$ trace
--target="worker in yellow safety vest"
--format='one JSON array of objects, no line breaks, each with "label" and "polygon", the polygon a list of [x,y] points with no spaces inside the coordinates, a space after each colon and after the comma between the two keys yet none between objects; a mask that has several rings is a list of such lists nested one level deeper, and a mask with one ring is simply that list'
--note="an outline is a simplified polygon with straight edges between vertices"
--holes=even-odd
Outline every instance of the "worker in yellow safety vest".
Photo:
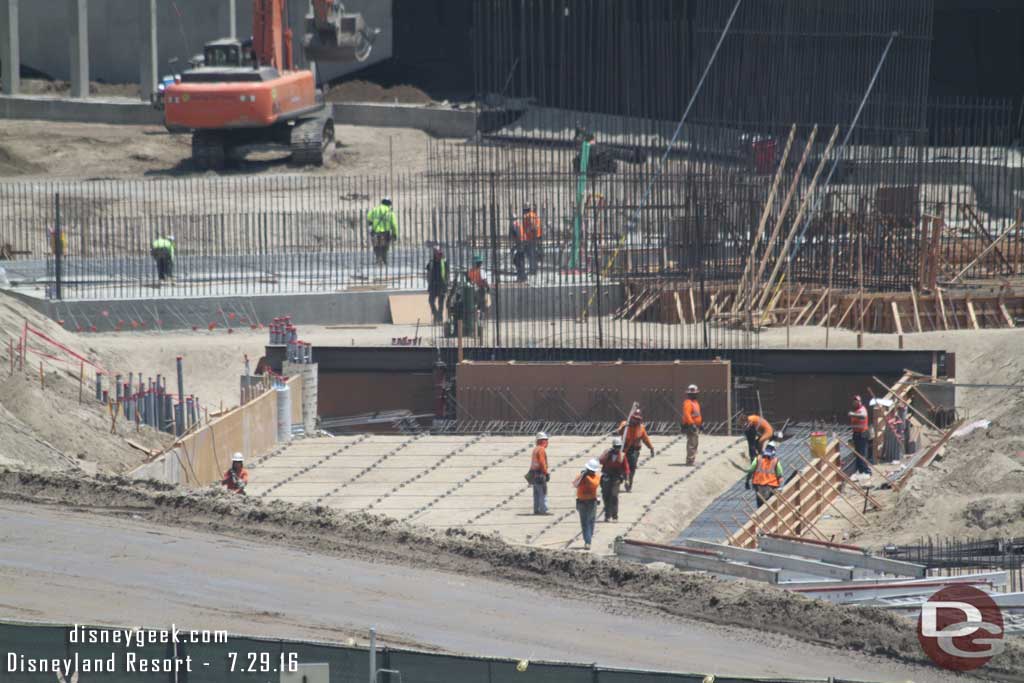
[{"label": "worker in yellow safety vest", "polygon": [[388,252],[392,243],[398,240],[398,222],[392,207],[392,200],[388,197],[383,197],[379,205],[369,211],[367,215],[371,240],[377,266],[388,266]]}]

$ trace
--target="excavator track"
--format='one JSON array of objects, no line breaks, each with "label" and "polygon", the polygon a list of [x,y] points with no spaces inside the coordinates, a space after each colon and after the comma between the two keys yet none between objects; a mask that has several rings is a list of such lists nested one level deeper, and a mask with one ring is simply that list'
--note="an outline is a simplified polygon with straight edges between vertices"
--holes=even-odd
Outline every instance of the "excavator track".
[{"label": "excavator track", "polygon": [[326,152],[333,147],[334,139],[334,124],[331,118],[317,118],[304,120],[296,124],[291,130],[290,145],[292,153],[291,164],[297,166],[323,166]]},{"label": "excavator track", "polygon": [[192,134],[192,158],[194,166],[199,170],[219,170],[224,168],[226,156],[224,140],[222,136],[216,132],[210,131],[198,131]]}]

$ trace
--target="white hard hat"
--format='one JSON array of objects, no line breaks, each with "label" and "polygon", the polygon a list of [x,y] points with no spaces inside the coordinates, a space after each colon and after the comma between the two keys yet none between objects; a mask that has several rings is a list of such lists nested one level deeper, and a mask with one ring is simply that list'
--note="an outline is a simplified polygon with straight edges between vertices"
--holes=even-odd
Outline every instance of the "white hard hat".
[{"label": "white hard hat", "polygon": [[237,452],[233,454],[231,461],[234,462],[243,462],[244,460],[243,455],[241,452]]},{"label": "white hard hat", "polygon": [[623,445],[623,441],[621,437],[617,436],[615,436],[612,440],[612,446],[621,448]]},{"label": "white hard hat", "polygon": [[536,441],[549,440],[548,436],[545,432],[541,431],[536,434]]},{"label": "white hard hat", "polygon": [[172,234],[167,236],[167,239],[172,242],[176,240],[175,236]]},{"label": "white hard hat", "polygon": [[600,463],[597,459],[591,458],[586,464],[586,469],[592,472],[596,472],[600,471],[601,467]]},{"label": "white hard hat", "polygon": [[698,386],[694,384],[690,384],[687,389],[688,394],[689,393],[698,393],[699,391]]}]

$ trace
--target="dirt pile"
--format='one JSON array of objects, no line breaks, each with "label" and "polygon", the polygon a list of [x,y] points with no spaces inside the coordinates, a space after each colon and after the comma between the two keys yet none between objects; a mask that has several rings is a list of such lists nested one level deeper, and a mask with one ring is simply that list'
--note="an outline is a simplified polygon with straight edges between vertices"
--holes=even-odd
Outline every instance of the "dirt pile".
[{"label": "dirt pile", "polygon": [[0,177],[4,177],[37,174],[43,172],[44,167],[26,159],[5,147],[0,144]]},{"label": "dirt pile", "polygon": [[401,85],[386,87],[370,82],[362,80],[349,80],[331,86],[327,93],[327,101],[338,102],[420,104],[428,104],[433,103],[432,98],[420,89],[409,85]]},{"label": "dirt pile", "polygon": [[25,321],[53,341],[107,368],[123,367],[125,361],[120,356],[99,353],[76,336],[6,294],[0,293],[0,353],[4,378],[0,385],[0,462],[41,469],[96,468],[101,471],[124,472],[140,464],[148,455],[146,450],[163,448],[172,440],[169,436],[146,429],[138,430],[120,420],[115,433],[111,433],[111,417],[95,400],[95,392],[90,380],[83,386],[81,403],[79,399],[81,366],[72,360],[55,346],[34,337],[29,347],[53,357],[32,353],[27,354],[23,370],[20,366],[12,372],[9,340],[18,340]]},{"label": "dirt pile", "polygon": [[[133,481],[120,477],[97,477],[0,469],[0,497],[127,514],[147,521],[227,533],[243,530],[245,536],[300,546],[319,553],[338,554],[370,561],[430,567],[447,571],[501,579],[566,595],[584,592],[622,601],[633,612],[666,614],[782,634],[801,640],[916,662],[925,661],[911,625],[903,619],[873,608],[844,608],[743,581],[724,581],[709,577],[647,567],[565,551],[549,551],[511,546],[495,536],[469,533],[459,528],[433,532],[367,514],[347,515],[327,507],[263,501],[224,493],[215,489],[186,492],[162,483]],[[998,662],[1011,671],[1024,667],[1024,650],[1011,646]]]},{"label": "dirt pile", "polygon": [[[71,85],[69,81],[38,79],[21,79],[21,93],[28,95],[51,95],[57,97],[66,96],[70,93]],[[89,94],[96,96],[141,98],[139,85],[130,83],[122,84],[113,84],[94,82],[90,82]]]}]

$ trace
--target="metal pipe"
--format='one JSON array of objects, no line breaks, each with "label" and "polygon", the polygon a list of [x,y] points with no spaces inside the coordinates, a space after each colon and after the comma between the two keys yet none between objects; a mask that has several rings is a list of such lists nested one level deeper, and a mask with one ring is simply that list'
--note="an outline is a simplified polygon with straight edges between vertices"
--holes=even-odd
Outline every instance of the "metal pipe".
[{"label": "metal pipe", "polygon": [[179,355],[176,358],[177,386],[178,392],[178,399],[179,403],[184,395],[183,374],[183,357]]},{"label": "metal pipe", "polygon": [[375,683],[376,679],[377,666],[376,663],[377,645],[376,640],[376,631],[375,627],[370,627],[369,659],[369,683]]}]

